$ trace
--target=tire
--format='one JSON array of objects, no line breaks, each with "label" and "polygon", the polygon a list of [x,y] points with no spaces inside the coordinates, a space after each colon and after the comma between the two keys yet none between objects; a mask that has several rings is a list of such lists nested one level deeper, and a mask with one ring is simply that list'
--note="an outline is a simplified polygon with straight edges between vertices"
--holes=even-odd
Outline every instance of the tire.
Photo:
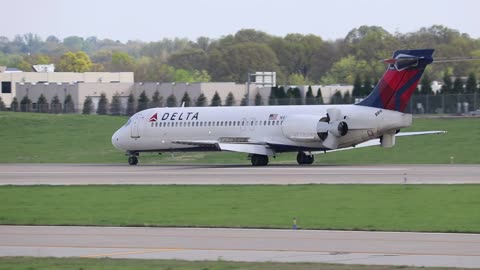
[{"label": "tire", "polygon": [[251,156],[251,162],[253,166],[264,166],[268,165],[269,160],[267,155],[261,155],[255,154]]},{"label": "tire", "polygon": [[134,156],[132,156],[128,158],[128,161],[129,165],[137,165],[138,163],[138,158]]},{"label": "tire", "polygon": [[314,156],[312,155],[308,155],[303,152],[298,152],[297,157],[297,163],[300,165],[309,165],[313,163],[314,161]]}]

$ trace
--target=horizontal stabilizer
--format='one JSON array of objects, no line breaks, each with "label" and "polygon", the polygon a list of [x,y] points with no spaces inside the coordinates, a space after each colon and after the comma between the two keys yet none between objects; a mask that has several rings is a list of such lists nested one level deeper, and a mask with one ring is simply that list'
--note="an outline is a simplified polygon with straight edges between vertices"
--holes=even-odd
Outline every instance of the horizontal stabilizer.
[{"label": "horizontal stabilizer", "polygon": [[[333,152],[340,151],[349,150],[374,146],[379,146],[381,145],[381,141],[378,137],[377,139],[373,139],[359,144],[353,147],[349,147],[343,148],[324,151],[320,151],[310,152],[313,154],[322,154],[328,152]],[[422,135],[441,134],[447,133],[447,131],[423,131],[419,132],[401,132],[397,134],[395,134],[395,137],[414,136]]]}]

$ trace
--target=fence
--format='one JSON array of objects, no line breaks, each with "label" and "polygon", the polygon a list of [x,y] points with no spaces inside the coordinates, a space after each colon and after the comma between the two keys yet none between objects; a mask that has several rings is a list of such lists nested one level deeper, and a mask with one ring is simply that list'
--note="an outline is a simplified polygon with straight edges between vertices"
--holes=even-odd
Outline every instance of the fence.
[{"label": "fence", "polygon": [[[410,101],[407,106],[405,112],[415,114],[469,114],[474,111],[480,109],[480,94],[473,94],[437,95],[416,95],[412,96]],[[83,113],[83,104],[41,104],[31,103],[29,104],[19,104],[10,108],[10,110],[14,111],[48,113]],[[121,104],[116,106],[106,105],[106,114],[121,115],[131,115],[136,112],[147,108],[162,107],[166,107],[167,104],[152,104],[154,103],[143,104],[136,102],[133,104]],[[318,104],[318,99],[311,99],[309,100],[288,98],[290,99],[277,99],[270,102],[274,105],[295,105]],[[361,100],[361,98],[349,97],[345,98],[334,98],[333,96],[330,104],[352,104]],[[98,104],[92,104],[90,114],[97,114]],[[171,107],[177,107],[182,105],[177,103],[168,105]],[[242,105],[241,101],[236,101],[233,105]],[[251,102],[253,107],[255,102]],[[269,105],[267,103],[259,105]],[[221,105],[225,106],[223,101]],[[210,106],[209,102],[206,106]],[[102,111],[100,114],[104,114]]]}]

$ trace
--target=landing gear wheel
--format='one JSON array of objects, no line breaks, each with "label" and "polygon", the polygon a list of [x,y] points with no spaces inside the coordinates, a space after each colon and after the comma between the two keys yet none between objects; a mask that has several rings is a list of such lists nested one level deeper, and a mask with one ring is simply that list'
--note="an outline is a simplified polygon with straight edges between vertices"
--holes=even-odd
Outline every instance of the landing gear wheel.
[{"label": "landing gear wheel", "polygon": [[128,159],[129,166],[130,165],[137,165],[138,163],[138,158],[135,156],[130,156]]},{"label": "landing gear wheel", "polygon": [[308,155],[303,152],[298,152],[297,157],[297,163],[301,165],[309,165],[313,163],[314,161],[314,156],[312,155]]},{"label": "landing gear wheel", "polygon": [[269,160],[268,156],[267,155],[263,155],[253,154],[251,157],[251,162],[253,166],[266,166],[268,164]]}]

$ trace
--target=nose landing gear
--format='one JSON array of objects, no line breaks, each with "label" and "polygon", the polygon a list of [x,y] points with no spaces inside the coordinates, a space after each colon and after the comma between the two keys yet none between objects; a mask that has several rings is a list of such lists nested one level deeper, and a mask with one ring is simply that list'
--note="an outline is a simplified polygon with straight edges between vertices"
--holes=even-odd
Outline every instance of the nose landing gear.
[{"label": "nose landing gear", "polygon": [[128,160],[128,164],[131,165],[137,165],[138,163],[138,157],[137,159],[138,153],[136,152],[127,152],[128,157],[129,156]]}]

